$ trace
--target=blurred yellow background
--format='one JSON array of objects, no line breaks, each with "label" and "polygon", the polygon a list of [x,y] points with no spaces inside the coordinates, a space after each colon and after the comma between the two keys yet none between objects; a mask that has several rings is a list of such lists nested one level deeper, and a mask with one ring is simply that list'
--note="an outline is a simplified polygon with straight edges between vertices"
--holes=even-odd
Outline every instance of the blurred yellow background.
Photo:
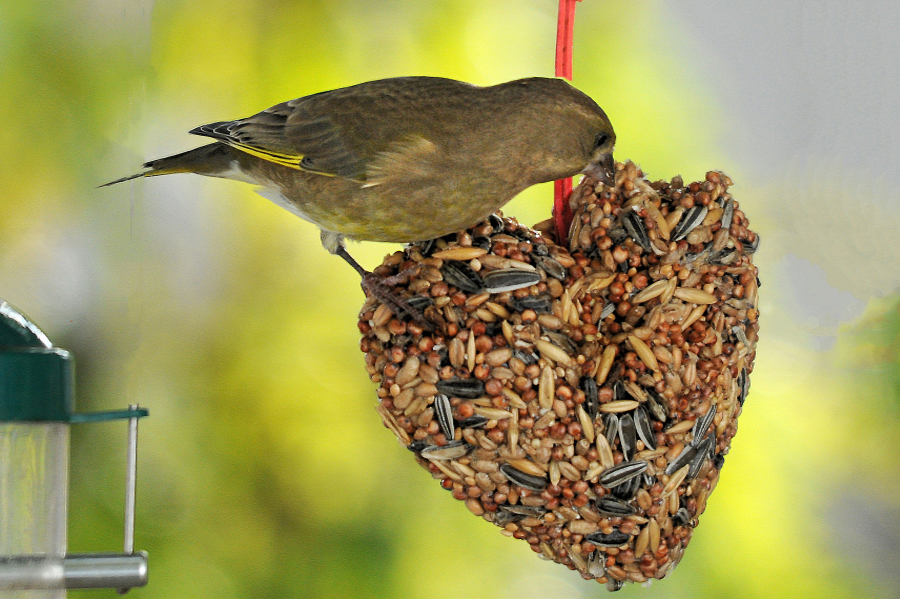
[{"label": "blurred yellow background", "polygon": [[[533,555],[526,544],[505,538],[441,490],[382,426],[358,345],[356,316],[363,299],[356,273],[320,247],[317,230],[238,183],[177,174],[97,190],[96,185],[137,171],[141,162],[201,145],[185,131],[204,123],[246,116],[287,99],[375,78],[433,74],[485,85],[531,75],[553,76],[556,0],[388,0],[213,0],[194,2],[127,0],[11,0],[0,6],[0,296],[26,312],[77,359],[79,411],[115,409],[137,402],[152,412],[141,428],[136,546],[150,552],[150,585],[130,593],[137,598],[409,597],[579,598],[605,596],[603,587]],[[889,2],[847,15],[839,2],[754,4],[754,10],[714,3],[583,0],[576,15],[574,84],[603,105],[618,132],[617,158],[638,161],[650,178],[700,179],[707,170],[723,169],[735,180],[734,194],[761,236],[762,334],[749,398],[721,480],[682,563],[668,580],[622,590],[621,596],[702,598],[896,597],[900,578],[900,306],[898,299],[898,201],[896,83],[896,11]],[[124,425],[77,426],[73,434],[70,551],[114,551],[120,546]],[[551,184],[528,190],[504,210],[528,225],[550,216]],[[394,246],[366,243],[350,248],[369,268]],[[112,590],[72,592],[77,597],[116,597]]]}]

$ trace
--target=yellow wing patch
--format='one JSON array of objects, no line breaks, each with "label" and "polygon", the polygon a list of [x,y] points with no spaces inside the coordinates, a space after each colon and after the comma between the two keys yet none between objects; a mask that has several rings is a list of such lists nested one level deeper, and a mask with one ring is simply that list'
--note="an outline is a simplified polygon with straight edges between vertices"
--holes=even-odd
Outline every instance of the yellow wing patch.
[{"label": "yellow wing patch", "polygon": [[300,163],[303,158],[303,155],[294,155],[282,153],[248,145],[231,140],[227,140],[228,145],[264,160],[270,161],[280,165],[299,170],[306,170],[301,167]]}]

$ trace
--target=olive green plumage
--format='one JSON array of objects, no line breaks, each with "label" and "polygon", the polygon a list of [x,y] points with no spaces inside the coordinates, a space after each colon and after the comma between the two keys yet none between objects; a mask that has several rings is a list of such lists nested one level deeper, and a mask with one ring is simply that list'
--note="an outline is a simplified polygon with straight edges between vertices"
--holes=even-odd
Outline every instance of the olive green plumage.
[{"label": "olive green plumage", "polygon": [[138,177],[183,172],[241,180],[263,186],[262,194],[322,228],[325,246],[334,253],[344,237],[370,241],[413,242],[433,238],[471,226],[499,208],[528,186],[585,172],[610,174],[615,133],[604,112],[593,100],[561,79],[531,78],[485,87],[434,77],[407,77],[374,81],[284,102],[246,119],[203,125],[190,132],[216,139],[215,143],[145,164],[145,171],[106,185]]}]

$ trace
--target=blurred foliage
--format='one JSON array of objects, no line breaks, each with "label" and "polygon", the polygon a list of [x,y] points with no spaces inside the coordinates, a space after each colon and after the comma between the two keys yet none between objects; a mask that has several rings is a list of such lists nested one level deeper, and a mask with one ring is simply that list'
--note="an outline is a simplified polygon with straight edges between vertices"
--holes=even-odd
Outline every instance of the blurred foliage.
[{"label": "blurred foliage", "polygon": [[[132,172],[144,161],[198,145],[184,132],[201,123],[248,115],[278,102],[322,90],[388,76],[428,74],[487,84],[529,75],[552,75],[556,1],[213,0],[201,3],[131,0],[17,1],[0,4],[0,210],[0,296],[27,312],[78,359],[79,410],[111,409],[138,402],[152,412],[141,428],[137,546],[150,552],[150,585],[131,593],[138,598],[427,597],[596,597],[606,592],[561,567],[538,560],[524,543],[509,540],[470,514],[418,468],[380,423],[358,345],[355,318],[363,299],[355,273],[320,248],[316,228],[263,200],[242,184],[184,176],[158,178],[98,191],[96,185]],[[669,580],[622,591],[621,596],[749,598],[892,596],[900,580],[898,551],[898,305],[895,297],[875,302],[829,353],[808,350],[784,327],[768,327],[766,313],[778,314],[779,288],[764,285],[762,338],[751,393],[723,477],[681,566]],[[656,2],[585,0],[577,9],[574,83],[600,102],[616,125],[619,159],[635,158],[652,178],[697,178],[712,167],[730,172],[746,212],[772,199],[741,187],[741,165],[723,163],[716,150],[717,133],[728,121],[701,66],[671,51],[678,34]],[[77,427],[73,434],[70,550],[115,551],[120,543],[124,426],[104,424]],[[546,184],[529,190],[504,210],[529,224],[548,217],[553,190]],[[364,243],[351,249],[371,266],[393,247]],[[778,259],[763,248],[758,257],[762,272]],[[73,592],[73,596],[115,597],[112,590]]]}]

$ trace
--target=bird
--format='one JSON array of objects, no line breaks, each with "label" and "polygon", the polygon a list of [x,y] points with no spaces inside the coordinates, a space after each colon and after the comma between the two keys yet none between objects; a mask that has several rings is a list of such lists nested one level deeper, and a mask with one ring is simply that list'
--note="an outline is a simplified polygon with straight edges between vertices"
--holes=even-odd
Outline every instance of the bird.
[{"label": "bird", "polygon": [[586,173],[604,181],[613,175],[615,134],[608,116],[593,99],[560,78],[531,77],[485,87],[440,77],[412,76],[377,80],[305,96],[275,105],[248,118],[204,124],[188,132],[213,139],[212,144],[145,163],[141,172],[106,183],[103,187],[142,177],[186,173],[237,180],[258,185],[260,194],[320,228],[323,247],[347,261],[363,278],[363,288],[378,289],[378,282],[346,250],[345,239],[405,243],[426,241],[471,227],[496,211],[529,186]]}]

